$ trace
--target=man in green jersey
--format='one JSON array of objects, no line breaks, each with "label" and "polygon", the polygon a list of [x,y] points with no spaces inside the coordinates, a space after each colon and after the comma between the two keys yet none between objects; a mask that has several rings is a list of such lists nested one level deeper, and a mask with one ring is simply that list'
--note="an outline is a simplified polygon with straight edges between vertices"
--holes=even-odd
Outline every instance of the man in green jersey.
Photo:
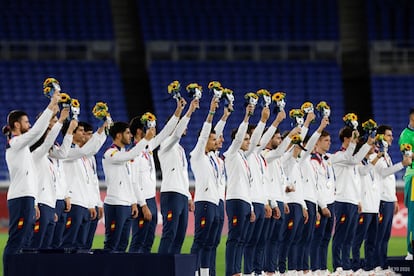
[{"label": "man in green jersey", "polygon": [[[407,233],[407,244],[408,254],[405,260],[413,260],[414,234],[414,187],[413,183],[414,179],[414,165],[413,163],[409,166],[407,166],[406,172],[404,176],[405,187],[404,192],[404,202],[408,210]],[[408,126],[404,129],[400,135],[399,140],[399,145],[404,144],[410,144],[414,149],[414,108],[411,108],[409,115],[409,122]]]}]

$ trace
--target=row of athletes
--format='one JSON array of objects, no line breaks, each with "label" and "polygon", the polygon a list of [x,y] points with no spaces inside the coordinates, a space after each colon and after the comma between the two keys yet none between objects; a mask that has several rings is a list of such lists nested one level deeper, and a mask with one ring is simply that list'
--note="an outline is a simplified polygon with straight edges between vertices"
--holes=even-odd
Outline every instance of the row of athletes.
[{"label": "row of athletes", "polygon": [[[161,187],[161,211],[163,218],[163,231],[158,253],[180,253],[186,232],[189,211],[195,211],[195,235],[191,252],[198,255],[197,273],[204,275],[215,275],[216,248],[219,244],[226,210],[228,221],[228,238],[226,246],[226,275],[240,275],[243,258],[245,274],[293,271],[317,271],[327,273],[326,261],[328,244],[335,224],[333,243],[334,268],[337,272],[362,269],[370,270],[377,266],[386,269],[386,255],[395,203],[395,172],[411,163],[410,156],[393,166],[388,153],[376,153],[372,137],[354,154],[358,139],[358,133],[345,126],[339,133],[343,148],[334,154],[329,155],[330,135],[324,130],[330,119],[323,118],[317,130],[307,139],[308,126],[315,118],[313,112],[309,113],[303,126],[295,128],[282,139],[278,126],[286,116],[284,111],[279,112],[270,126],[264,130],[271,113],[267,106],[262,109],[260,121],[255,126],[248,123],[255,106],[247,105],[244,118],[238,129],[233,131],[231,145],[221,157],[220,151],[223,141],[223,131],[231,108],[225,108],[223,115],[213,129],[212,123],[218,104],[214,97],[196,145],[190,154],[190,164],[195,177],[195,196],[193,201],[190,193],[186,155],[179,143],[194,111],[198,108],[198,99],[192,100],[185,115],[180,117],[186,104],[184,98],[179,100],[175,111],[163,129],[157,134],[152,114],[134,118],[130,123],[116,122],[107,131],[114,143],[105,152],[102,161],[108,193],[103,204],[100,200],[95,156],[106,140],[106,122],[94,134],[87,124],[73,120],[64,125],[70,110],[62,109],[57,120],[59,92],[55,92],[48,106],[31,128],[26,112],[13,110],[8,117],[8,126],[2,130],[8,137],[6,156],[11,182],[8,193],[8,204],[10,221],[9,236],[4,255],[5,276],[7,271],[7,257],[25,247],[38,248],[67,248],[90,249],[98,218],[105,216],[105,249],[113,251],[126,251],[132,230],[129,252],[150,252],[153,243],[157,218],[157,209],[155,201],[156,181],[153,152],[157,147],[163,176]],[[365,238],[367,262],[361,265],[357,252]],[[387,136],[393,129],[382,125],[378,130]],[[65,134],[62,144],[58,146],[55,141],[60,131]],[[304,144],[293,143],[299,134]],[[351,247],[353,252],[352,263],[350,257]]]}]

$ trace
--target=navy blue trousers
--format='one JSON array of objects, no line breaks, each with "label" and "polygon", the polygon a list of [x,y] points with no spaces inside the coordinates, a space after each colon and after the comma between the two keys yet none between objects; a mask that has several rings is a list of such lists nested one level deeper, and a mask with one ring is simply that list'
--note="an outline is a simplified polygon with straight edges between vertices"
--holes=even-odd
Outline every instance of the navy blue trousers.
[{"label": "navy blue trousers", "polygon": [[[312,250],[310,256],[311,264],[310,268],[312,271],[321,270],[326,270],[327,268],[328,247],[332,236],[332,232],[334,225],[334,215],[335,217],[334,208],[334,203],[332,203],[327,205],[327,207],[331,213],[331,217],[326,217],[322,215],[320,221],[315,223],[315,229],[314,234],[311,245]],[[319,207],[319,213],[322,214],[322,211]]]},{"label": "navy blue trousers", "polygon": [[93,241],[96,231],[99,220],[98,216],[99,212],[99,210],[98,206],[95,206],[95,209],[97,214],[96,218],[90,221],[89,226],[86,242],[86,249],[91,249],[92,247]]},{"label": "navy blue trousers", "polygon": [[158,253],[167,254],[180,254],[181,250],[186,234],[188,222],[188,197],[182,194],[174,192],[162,192],[160,197],[161,205],[161,211],[163,220],[163,224],[162,235],[158,251]]},{"label": "navy blue trousers", "polygon": [[228,238],[226,244],[226,275],[230,276],[234,274],[241,273],[241,266],[243,251],[246,242],[248,227],[250,223],[251,207],[249,203],[242,200],[236,199],[226,200],[226,211],[228,218]]},{"label": "navy blue trousers", "polygon": [[3,256],[3,260],[4,276],[8,275],[8,258],[11,254],[15,254],[19,252],[30,239],[33,231],[33,227],[35,219],[34,197],[21,197],[19,198],[11,199],[7,201],[9,216],[9,224],[8,239],[4,251]]},{"label": "navy blue trousers", "polygon": [[376,266],[380,266],[384,269],[388,268],[387,257],[388,245],[391,235],[392,225],[394,213],[394,202],[380,201],[379,218],[377,237],[377,241],[375,251],[377,258]]},{"label": "navy blue trousers", "polygon": [[65,248],[86,249],[86,241],[90,220],[90,214],[88,209],[84,207],[78,205],[72,204],[70,212],[67,215],[66,227],[63,236],[63,240],[61,248]]},{"label": "navy blue trousers", "polygon": [[63,211],[66,209],[66,204],[64,200],[57,200],[56,202],[55,211],[58,220],[57,221],[55,225],[51,246],[51,248],[58,248],[61,246],[63,238],[63,234],[66,226],[67,214],[67,213]]},{"label": "navy blue trousers", "polygon": [[289,208],[290,210],[289,214],[286,214],[286,219],[282,226],[282,232],[283,237],[280,245],[278,271],[283,274],[286,270],[286,259],[288,259],[288,270],[299,270],[299,250],[303,250],[298,247],[299,243],[299,239],[301,236],[304,224],[303,209],[301,205],[297,203],[288,203]]},{"label": "navy blue trousers", "polygon": [[147,205],[152,215],[151,221],[145,221],[141,207],[139,207],[139,214],[137,218],[131,221],[132,235],[131,244],[130,242],[129,252],[138,253],[150,253],[153,245],[157,223],[158,211],[157,209],[155,197],[147,199],[146,200]]},{"label": "navy blue trousers", "polygon": [[[377,241],[378,219],[378,213],[361,213],[359,215],[357,228],[354,240],[352,246],[352,270],[356,271],[361,268],[367,271],[374,270],[376,262],[375,249],[375,245]],[[363,240],[364,242],[364,248],[365,258],[363,263],[360,258],[360,250]]]},{"label": "navy blue trousers", "polygon": [[215,243],[215,239],[219,223],[218,205],[210,202],[204,201],[199,201],[195,203],[195,213],[194,240],[191,249],[191,254],[197,255],[197,269],[202,268],[209,268],[211,261],[211,256],[213,247]]},{"label": "navy blue trousers", "polygon": [[342,202],[335,201],[335,231],[332,242],[333,267],[335,271],[338,267],[342,267],[345,270],[351,270],[352,268],[350,257],[351,247],[354,239],[357,226],[358,216],[358,206],[354,204]]},{"label": "navy blue trousers", "polygon": [[131,206],[111,205],[104,203],[105,223],[105,234],[104,249],[112,251],[120,251],[124,252],[128,244],[130,234],[131,222]]},{"label": "navy blue trousers", "polygon": [[263,227],[264,223],[264,214],[265,216],[264,208],[264,204],[253,202],[254,212],[255,212],[256,220],[250,223],[248,228],[246,244],[244,248],[244,273],[247,274],[254,272],[254,262],[257,255],[256,248],[257,250],[257,245],[262,234]]},{"label": "navy blue trousers", "polygon": [[217,248],[219,244],[221,239],[224,222],[225,213],[224,208],[224,202],[225,201],[221,200],[219,201],[218,212],[219,218],[217,230],[215,236],[214,243],[211,255],[210,268],[210,276],[216,276],[216,264]]},{"label": "navy blue trousers", "polygon": [[283,224],[286,218],[286,214],[284,212],[284,203],[279,201],[277,202],[282,216],[278,219],[271,218],[270,233],[269,241],[265,246],[264,269],[265,272],[273,272],[277,270],[279,259],[280,245],[282,241],[283,237],[283,231],[282,233]]},{"label": "navy blue trousers", "polygon": [[55,218],[55,209],[45,204],[39,203],[38,205],[40,212],[40,217],[35,223],[31,244],[31,248],[50,248],[53,236],[55,225],[54,216]]},{"label": "navy blue trousers", "polygon": [[[303,250],[298,249],[299,257],[299,270],[309,270],[310,268],[309,262],[310,258],[311,247],[314,234],[316,219],[316,204],[307,200],[304,200],[307,206],[308,212],[308,221],[303,227],[302,235],[299,242],[299,246]],[[314,252],[314,248],[312,248],[312,252]]]}]

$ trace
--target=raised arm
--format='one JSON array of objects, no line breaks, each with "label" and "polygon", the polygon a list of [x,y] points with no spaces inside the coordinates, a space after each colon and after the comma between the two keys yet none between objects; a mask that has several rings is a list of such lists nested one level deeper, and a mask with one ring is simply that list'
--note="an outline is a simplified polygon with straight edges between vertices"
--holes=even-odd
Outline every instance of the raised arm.
[{"label": "raised arm", "polygon": [[241,146],[245,137],[247,129],[250,116],[254,109],[254,105],[247,105],[245,115],[243,121],[239,126],[236,135],[227,151],[224,153],[224,157],[225,156],[231,155],[237,153]]},{"label": "raised arm", "polygon": [[211,131],[212,124],[211,123],[217,107],[218,106],[217,99],[213,98],[210,105],[210,109],[207,117],[197,141],[195,148],[192,150],[190,154],[191,158],[199,159],[200,158],[206,154],[205,150]]},{"label": "raised arm", "polygon": [[76,128],[78,124],[77,120],[74,119],[70,121],[69,126],[65,135],[61,146],[59,147],[52,147],[52,149],[49,153],[49,156],[56,159],[62,159],[66,158],[69,152],[73,139],[73,133]]},{"label": "raised arm", "polygon": [[194,111],[198,108],[199,108],[199,100],[195,98],[191,101],[191,102],[187,112],[183,118],[181,118],[174,131],[170,137],[161,143],[160,152],[163,151],[167,151],[173,147],[173,146],[179,142],[183,134],[186,130],[191,117]]},{"label": "raised arm", "polygon": [[265,126],[268,119],[270,115],[270,109],[267,107],[263,107],[260,120],[253,132],[250,138],[250,143],[248,151],[246,152],[246,156],[249,156],[252,152],[256,150],[259,143],[261,137],[262,137]]}]

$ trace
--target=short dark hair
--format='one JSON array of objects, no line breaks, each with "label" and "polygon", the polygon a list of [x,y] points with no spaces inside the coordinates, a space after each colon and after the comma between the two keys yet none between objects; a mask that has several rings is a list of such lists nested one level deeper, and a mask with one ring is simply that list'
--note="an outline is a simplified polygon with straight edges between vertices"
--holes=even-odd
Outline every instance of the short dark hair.
[{"label": "short dark hair", "polygon": [[[84,127],[84,131],[89,131],[93,129],[91,125],[88,123],[83,121],[79,121],[77,127],[72,131],[74,132],[69,134],[74,134],[78,129],[80,127]],[[68,129],[70,124],[70,120],[65,120],[61,129],[61,133],[63,136],[66,135]],[[87,130],[87,127],[89,127],[89,125],[91,129],[89,130]]]},{"label": "short dark hair", "polygon": [[388,130],[392,131],[392,127],[388,125],[382,125],[378,126],[377,130],[377,134],[385,134],[385,131]]},{"label": "short dark hair", "polygon": [[78,126],[83,126],[84,128],[85,133],[87,131],[93,131],[93,129],[92,125],[87,122],[83,121],[79,121],[78,124]]},{"label": "short dark hair", "polygon": [[409,110],[409,115],[413,114],[414,112],[414,107],[411,107]]},{"label": "short dark hair", "polygon": [[257,126],[258,125],[253,124],[249,124],[248,126],[247,133],[251,136]]},{"label": "short dark hair", "polygon": [[129,124],[125,122],[114,122],[114,123],[109,130],[109,135],[113,138],[111,139],[115,139],[116,135],[119,133],[123,133],[125,130],[129,128]]},{"label": "short dark hair", "polygon": [[9,138],[11,138],[11,132],[14,128],[14,123],[19,121],[23,116],[27,116],[29,115],[25,112],[21,110],[14,110],[10,112],[7,117],[7,125],[3,126],[2,130],[3,134]]},{"label": "short dark hair", "polygon": [[324,130],[322,130],[320,137],[320,138],[328,136],[330,136],[330,133],[328,131]]},{"label": "short dark hair", "polygon": [[350,138],[352,135],[353,130],[348,126],[344,126],[344,127],[340,129],[339,134],[339,138],[341,142],[344,142],[344,138]]},{"label": "short dark hair", "polygon": [[132,118],[129,124],[129,127],[131,132],[134,137],[138,128],[139,129],[144,130],[144,126],[141,121],[140,116],[135,116],[137,117]]},{"label": "short dark hair", "polygon": [[287,130],[286,130],[284,131],[283,131],[281,135],[282,139],[286,138],[289,134],[291,132]]}]

